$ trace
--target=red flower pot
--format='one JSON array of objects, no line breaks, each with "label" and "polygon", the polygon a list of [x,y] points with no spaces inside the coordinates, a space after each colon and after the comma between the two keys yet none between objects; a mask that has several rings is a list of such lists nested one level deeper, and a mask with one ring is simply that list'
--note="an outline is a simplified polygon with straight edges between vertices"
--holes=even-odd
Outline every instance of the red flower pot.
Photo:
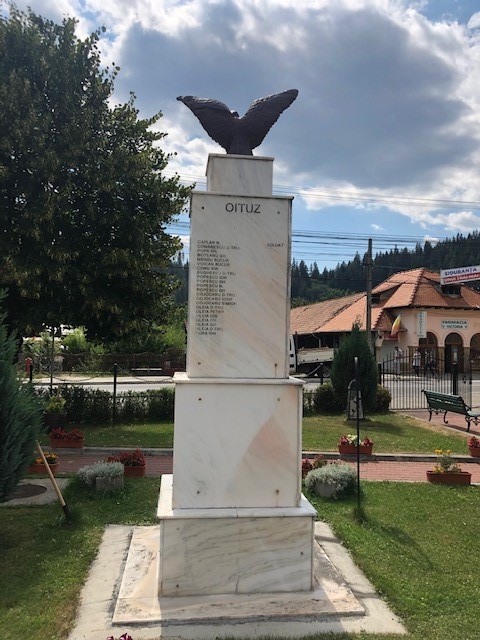
[{"label": "red flower pot", "polygon": [[457,485],[471,485],[471,473],[463,471],[438,473],[432,470],[427,470],[427,480],[432,483],[446,484]]},{"label": "red flower pot", "polygon": [[83,448],[84,444],[84,439],[79,440],[75,439],[60,439],[50,438],[50,448],[73,448],[78,449]]},{"label": "red flower pot", "polygon": [[124,466],[124,476],[127,477],[143,477],[145,474],[145,466]]},{"label": "red flower pot", "polygon": [[[42,474],[46,475],[47,473],[46,469],[43,463],[37,464],[36,463],[28,466],[27,469],[27,473],[32,474]],[[49,465],[50,468],[54,476],[55,476],[59,466],[59,462]]]},{"label": "red flower pot", "polygon": [[480,457],[480,447],[469,447],[469,452],[472,457]]},{"label": "red flower pot", "polygon": [[[342,444],[338,446],[338,450],[341,455],[357,455],[357,447],[354,445]],[[360,455],[372,455],[373,445],[360,445],[359,449]]]}]

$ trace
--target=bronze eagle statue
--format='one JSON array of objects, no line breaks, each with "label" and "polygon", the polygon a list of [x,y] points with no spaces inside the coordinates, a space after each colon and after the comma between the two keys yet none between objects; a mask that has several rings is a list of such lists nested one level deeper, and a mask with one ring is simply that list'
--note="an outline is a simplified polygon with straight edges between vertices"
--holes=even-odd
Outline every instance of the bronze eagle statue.
[{"label": "bronze eagle statue", "polygon": [[227,154],[248,155],[253,155],[252,150],[260,145],[268,132],[283,111],[289,107],[298,95],[298,90],[293,89],[271,95],[255,100],[242,118],[237,112],[229,110],[225,104],[215,99],[209,99],[192,96],[180,96],[176,99],[181,101],[192,111],[211,138],[225,149]]}]

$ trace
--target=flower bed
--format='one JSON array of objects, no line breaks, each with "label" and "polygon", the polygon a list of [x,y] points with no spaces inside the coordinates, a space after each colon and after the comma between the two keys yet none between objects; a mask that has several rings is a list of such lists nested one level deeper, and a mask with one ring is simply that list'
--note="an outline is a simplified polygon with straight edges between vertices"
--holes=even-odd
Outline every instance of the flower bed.
[{"label": "flower bed", "polygon": [[[27,468],[27,473],[32,474],[46,474],[47,472],[42,457],[38,455]],[[47,462],[54,476],[59,466],[59,459],[57,455],[53,453],[49,452],[45,452],[44,455]]]},{"label": "flower bed", "polygon": [[137,448],[134,452],[123,452],[116,456],[109,456],[107,459],[108,462],[121,462],[124,466],[124,473],[126,477],[141,477],[145,475],[145,458],[143,453]]},{"label": "flower bed", "polygon": [[59,427],[54,429],[49,434],[51,448],[82,448],[84,445],[84,433],[77,429],[66,432],[63,428]]},{"label": "flower bed", "polygon": [[452,456],[450,450],[436,449],[437,460],[433,470],[427,470],[427,481],[434,483],[462,485],[471,484],[471,473],[462,471]]},{"label": "flower bed", "polygon": [[338,450],[341,455],[357,455],[357,448],[360,454],[365,455],[371,455],[373,448],[373,441],[369,437],[365,437],[358,447],[358,439],[356,435],[352,434],[348,434],[346,435],[342,435],[338,443]]}]

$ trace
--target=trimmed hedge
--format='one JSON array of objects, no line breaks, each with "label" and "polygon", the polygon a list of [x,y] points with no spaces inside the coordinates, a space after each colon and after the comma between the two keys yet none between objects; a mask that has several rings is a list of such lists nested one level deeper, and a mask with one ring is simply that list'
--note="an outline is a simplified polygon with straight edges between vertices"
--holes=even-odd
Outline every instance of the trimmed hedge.
[{"label": "trimmed hedge", "polygon": [[[130,391],[118,393],[116,399],[115,416],[117,422],[137,422],[174,421],[174,406],[175,390],[173,386],[144,391]],[[65,400],[65,409],[70,423],[95,423],[102,424],[110,422],[113,418],[114,409],[112,392],[98,389],[94,389],[78,385],[63,385],[58,388],[61,395]],[[313,391],[304,390],[303,395],[303,415],[308,416],[327,413],[337,413],[345,410],[331,383],[329,382],[319,386]],[[377,400],[375,410],[379,412],[388,412],[392,394],[379,385],[377,391]],[[37,389],[36,393],[45,401],[50,397],[47,389]]]},{"label": "trimmed hedge", "polygon": [[[160,389],[143,391],[131,391],[118,393],[116,397],[115,416],[117,422],[173,421],[174,417],[174,388],[166,387]],[[112,392],[103,390],[89,388],[78,385],[63,385],[58,388],[61,395],[65,400],[65,409],[70,423],[107,423],[112,420],[114,411],[114,397]],[[46,400],[50,396],[46,389],[37,391],[38,395]]]}]

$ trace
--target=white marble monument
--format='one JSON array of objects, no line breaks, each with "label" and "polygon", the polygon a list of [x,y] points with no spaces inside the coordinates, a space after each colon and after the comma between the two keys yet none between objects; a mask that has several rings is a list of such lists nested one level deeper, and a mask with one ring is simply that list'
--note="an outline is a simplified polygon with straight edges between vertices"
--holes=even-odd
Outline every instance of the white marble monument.
[{"label": "white marble monument", "polygon": [[272,197],[272,158],[229,155],[210,155],[207,170],[207,192],[192,193],[187,368],[186,374],[176,374],[175,420],[173,476],[163,476],[158,509],[160,525],[159,597],[310,591],[313,585],[313,531],[315,511],[301,494],[301,432],[302,384],[288,375],[287,347],[289,328],[291,197]]}]

